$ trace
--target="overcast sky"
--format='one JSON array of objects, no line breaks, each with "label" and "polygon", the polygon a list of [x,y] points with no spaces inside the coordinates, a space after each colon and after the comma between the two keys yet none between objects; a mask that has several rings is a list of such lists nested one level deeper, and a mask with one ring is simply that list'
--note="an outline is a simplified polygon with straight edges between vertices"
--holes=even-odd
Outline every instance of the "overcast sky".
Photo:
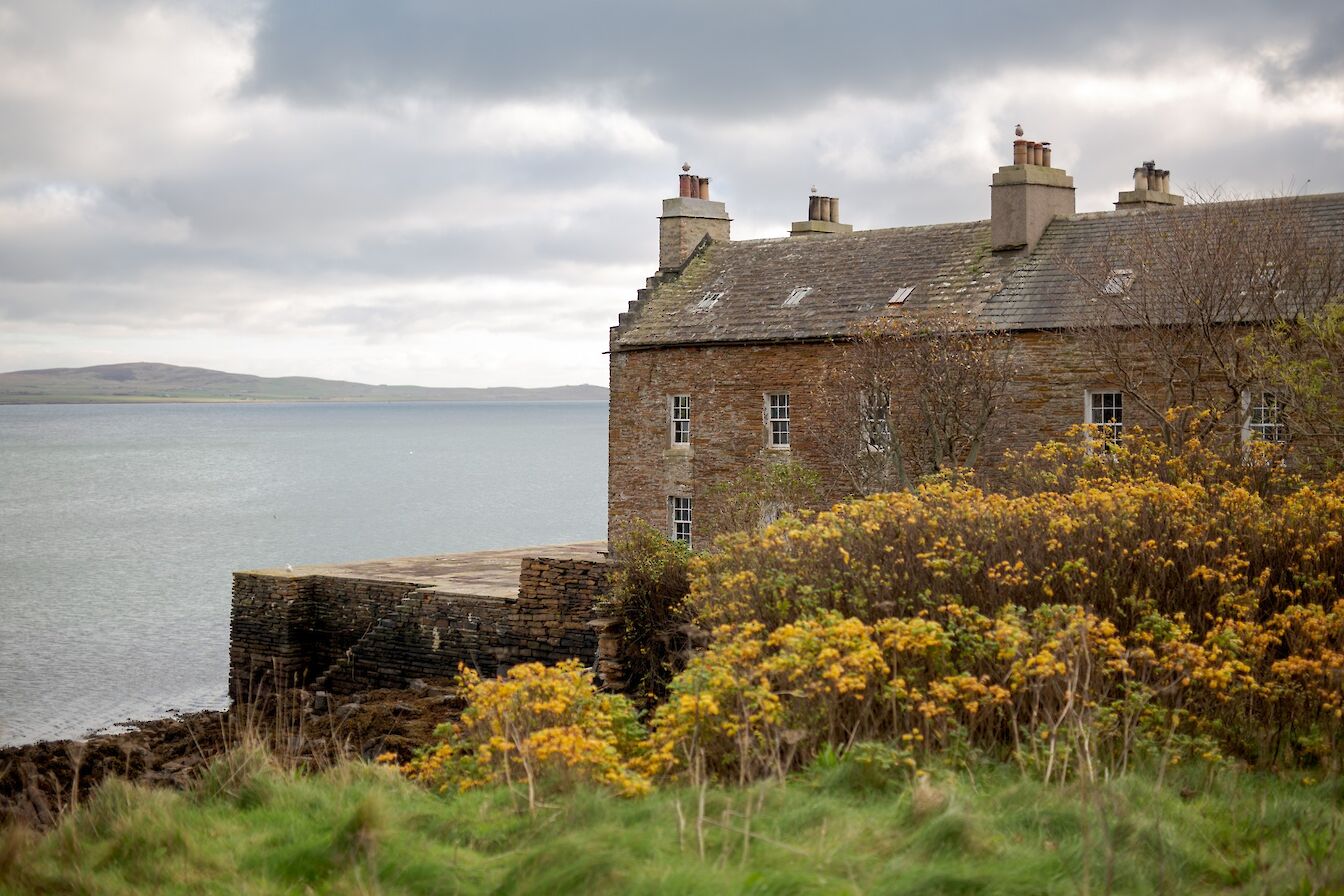
[{"label": "overcast sky", "polygon": [[1054,144],[1056,163],[1075,177],[1079,211],[1108,208],[1143,159],[1172,170],[1173,187],[1238,194],[1344,191],[1344,4],[1329,2],[1110,3],[679,2],[356,0],[141,2],[134,0],[0,0],[0,370],[150,360],[252,373],[445,386],[606,384],[606,330],[656,265],[659,200],[675,193],[679,165],[688,160],[728,205],[735,238],[781,236],[804,213],[809,186],[842,198],[843,218],[861,228],[986,218],[992,170],[1010,160],[1013,125]]}]

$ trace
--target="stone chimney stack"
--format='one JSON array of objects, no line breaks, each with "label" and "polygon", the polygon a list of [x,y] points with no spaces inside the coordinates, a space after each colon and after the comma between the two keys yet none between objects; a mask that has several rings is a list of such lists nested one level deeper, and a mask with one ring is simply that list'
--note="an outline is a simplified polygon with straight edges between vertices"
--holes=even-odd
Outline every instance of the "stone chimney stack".
[{"label": "stone chimney stack", "polygon": [[688,162],[681,169],[678,197],[664,199],[660,218],[659,273],[680,269],[703,238],[726,241],[730,239],[730,222],[724,203],[709,200],[710,179],[690,174],[690,166]]},{"label": "stone chimney stack", "polygon": [[1184,197],[1170,192],[1170,171],[1156,168],[1154,161],[1145,161],[1142,165],[1134,169],[1134,190],[1120,192],[1115,206],[1117,210],[1128,209],[1180,206],[1184,204]]},{"label": "stone chimney stack", "polygon": [[1063,170],[1051,166],[1051,144],[1024,140],[1019,124],[1013,146],[1013,163],[999,168],[992,178],[991,195],[991,225],[992,247],[994,251],[1032,250],[1054,217],[1072,215],[1075,211],[1074,180]]},{"label": "stone chimney stack", "polygon": [[809,200],[807,220],[794,222],[791,227],[790,235],[796,237],[820,234],[850,233],[853,229],[852,225],[839,223],[839,199],[835,197],[819,196],[813,186]]}]

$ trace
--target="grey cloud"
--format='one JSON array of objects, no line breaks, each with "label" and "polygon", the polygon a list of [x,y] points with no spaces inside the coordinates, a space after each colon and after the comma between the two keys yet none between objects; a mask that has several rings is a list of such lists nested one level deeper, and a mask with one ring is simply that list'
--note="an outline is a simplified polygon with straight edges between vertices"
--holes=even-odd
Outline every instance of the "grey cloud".
[{"label": "grey cloud", "polygon": [[[160,146],[155,136],[197,110],[193,100],[143,109],[144,134],[96,161],[62,152],[80,139],[93,149],[137,123],[139,92],[124,88],[103,135],[82,121],[86,86],[71,78],[64,96],[19,92],[0,112],[12,126],[0,133],[0,204],[56,184],[87,191],[98,199],[78,216],[30,227],[21,219],[0,238],[0,321],[95,340],[119,328],[276,337],[328,341],[333,355],[358,345],[456,336],[470,343],[549,337],[553,346],[597,343],[656,260],[658,202],[674,190],[676,167],[688,156],[728,205],[736,235],[782,235],[803,212],[810,183],[842,198],[845,220],[866,228],[982,218],[988,214],[989,140],[1004,151],[1013,122],[1023,120],[1036,138],[1052,138],[1078,184],[1080,211],[1108,206],[1138,160],[1156,156],[1177,183],[1258,192],[1280,188],[1344,189],[1337,158],[1344,125],[1321,120],[1224,131],[1200,109],[1145,108],[1142,96],[1093,110],[1061,88],[1014,90],[1020,79],[1096,75],[1118,96],[1134,76],[1189,72],[1192,58],[1259,72],[1298,104],[1294,89],[1340,76],[1341,15],[1332,3],[1295,4],[1291,9],[1231,0],[1212,18],[1183,4],[1159,11],[1083,4],[897,6],[887,4],[687,1],[673,9],[593,0],[523,4],[279,0],[246,8],[259,14],[252,72],[236,92],[211,93],[199,103],[214,124],[207,137]],[[92,35],[153,4],[52,2],[29,3],[0,30],[0,50],[22,43],[30,58],[70,51],[72,37]],[[567,100],[556,124],[540,107],[507,107],[469,136],[451,128],[503,100]],[[630,145],[604,140],[600,116],[613,112],[637,134]],[[230,0],[192,6],[223,22],[241,13]],[[983,88],[987,97],[959,128],[960,105]],[[537,108],[538,139],[516,139]],[[1297,47],[1267,64],[1265,47]],[[475,280],[490,282],[488,300],[471,294]],[[872,164],[847,165],[863,149]],[[496,129],[504,146],[483,145]],[[899,114],[899,123],[863,118]]]},{"label": "grey cloud", "polygon": [[[1337,7],[1329,0],[1281,5],[1245,0],[1226,0],[1213,10],[1202,4],[1169,4],[1155,8],[1113,3],[1031,4],[836,2],[686,0],[672,7],[617,0],[586,0],[448,4],[415,0],[370,4],[356,0],[284,0],[265,7],[255,45],[255,66],[246,89],[306,103],[382,102],[395,95],[430,95],[451,99],[581,95],[612,98],[634,109],[693,120],[809,106],[817,98],[838,93],[896,96],[950,79],[971,79],[1039,61],[1132,71],[1203,47],[1250,56],[1267,40],[1310,39],[1316,22]],[[1328,62],[1339,44],[1318,43],[1302,62],[1303,73]]]},{"label": "grey cloud", "polygon": [[1280,90],[1287,89],[1296,84],[1338,77],[1344,73],[1344,10],[1336,5],[1316,22],[1315,26],[1302,35],[1303,44],[1285,58],[1272,60],[1261,65],[1261,72],[1270,84]]}]

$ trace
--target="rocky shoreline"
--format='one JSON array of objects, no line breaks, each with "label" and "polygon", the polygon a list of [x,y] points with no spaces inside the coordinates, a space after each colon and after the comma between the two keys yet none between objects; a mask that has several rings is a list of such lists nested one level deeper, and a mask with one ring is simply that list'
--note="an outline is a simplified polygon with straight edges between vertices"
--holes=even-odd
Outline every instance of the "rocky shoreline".
[{"label": "rocky shoreline", "polygon": [[388,751],[404,758],[431,740],[435,727],[454,718],[461,708],[448,679],[412,682],[407,689],[389,689],[339,696],[294,691],[222,711],[203,711],[165,719],[134,723],[128,730],[79,740],[57,740],[0,748],[0,827],[16,823],[44,830],[54,826],[64,812],[87,800],[104,780],[114,776],[149,785],[186,788],[213,758],[231,749],[254,744],[266,745],[282,763],[301,768],[319,768],[344,759],[371,759]]}]

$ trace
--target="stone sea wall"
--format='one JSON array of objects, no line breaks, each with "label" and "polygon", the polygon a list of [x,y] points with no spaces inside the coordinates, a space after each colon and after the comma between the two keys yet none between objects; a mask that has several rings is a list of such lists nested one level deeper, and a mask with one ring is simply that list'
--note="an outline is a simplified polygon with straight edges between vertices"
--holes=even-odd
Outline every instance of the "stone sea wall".
[{"label": "stone sea wall", "polygon": [[277,683],[339,693],[403,686],[412,679],[451,676],[461,663],[489,675],[528,660],[552,663],[574,657],[592,665],[597,649],[593,602],[606,586],[607,564],[599,560],[535,558],[522,560],[517,597],[497,597],[451,593],[431,584],[339,576],[242,571],[234,575],[230,652],[232,698],[244,699]]}]

